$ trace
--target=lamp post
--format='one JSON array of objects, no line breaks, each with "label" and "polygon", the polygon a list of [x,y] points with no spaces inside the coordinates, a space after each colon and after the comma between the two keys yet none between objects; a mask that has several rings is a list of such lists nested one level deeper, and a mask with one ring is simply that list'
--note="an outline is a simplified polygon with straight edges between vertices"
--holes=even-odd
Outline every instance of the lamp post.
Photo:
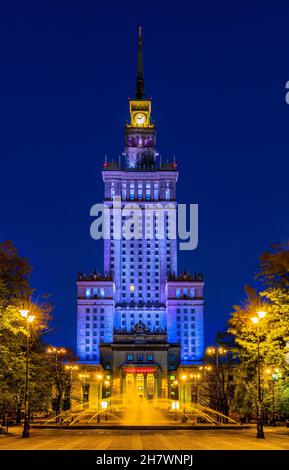
[{"label": "lamp post", "polygon": [[194,379],[195,396],[196,400],[194,401],[199,404],[199,396],[198,381],[200,380],[201,376],[201,374],[199,373],[194,373],[190,375],[190,378]]},{"label": "lamp post", "polygon": [[185,416],[186,398],[186,387],[187,375],[185,374],[181,376],[181,379],[183,383],[183,413]]},{"label": "lamp post", "polygon": [[66,354],[66,349],[62,347],[55,347],[49,346],[51,347],[48,347],[46,352],[53,357],[54,355],[55,367],[55,375],[56,395],[56,408],[55,410],[56,414],[55,421],[59,423],[59,419],[58,414],[60,414],[60,407],[61,403],[62,393],[62,391],[60,395],[59,391],[57,394],[57,388],[61,390],[60,381],[61,383],[61,378],[59,377],[58,370],[58,356],[60,356]]},{"label": "lamp post", "polygon": [[73,376],[73,372],[74,370],[78,370],[78,366],[74,364],[67,364],[65,367],[66,370],[70,372],[70,406],[72,409],[72,402],[71,404],[72,398],[72,390]]},{"label": "lamp post", "polygon": [[[176,394],[176,390],[178,387],[178,382],[179,384],[178,380],[174,380],[173,385],[174,383],[174,398],[175,402],[173,403],[175,403],[174,408],[174,420],[177,421],[177,405]],[[179,400],[179,397],[178,398]]]},{"label": "lamp post", "polygon": [[219,364],[219,358],[221,355],[225,355],[228,351],[225,348],[221,347],[216,348],[214,347],[210,347],[208,348],[207,349],[207,354],[210,355],[215,356],[216,361],[216,365],[218,368]]},{"label": "lamp post", "polygon": [[82,382],[82,386],[83,402],[83,409],[84,407],[84,402],[85,404],[87,400],[85,399],[87,398],[86,395],[87,390],[86,385],[86,379],[90,378],[89,377],[89,374],[81,373],[83,374],[79,374],[79,378],[80,378]]},{"label": "lamp post", "polygon": [[263,404],[262,400],[261,381],[260,358],[260,345],[259,324],[260,320],[266,316],[266,312],[261,310],[256,312],[257,316],[252,317],[251,320],[256,327],[257,343],[257,380],[258,396],[257,419],[257,432],[256,437],[263,439],[265,438],[263,427]]},{"label": "lamp post", "polygon": [[[107,394],[109,387],[110,389],[110,382],[109,380],[105,380],[104,385],[105,383],[106,391],[106,399],[108,394],[108,392]],[[108,419],[108,402],[106,402],[107,404],[106,409],[105,407],[106,413],[106,417],[105,415],[106,422]]]},{"label": "lamp post", "polygon": [[103,378],[102,374],[97,374],[96,378],[98,383],[98,410],[97,419],[97,423],[100,423],[100,401],[101,387],[101,383],[103,379]]},{"label": "lamp post", "polygon": [[22,438],[27,438],[30,436],[29,427],[30,429],[29,420],[29,392],[28,388],[29,374],[29,326],[34,320],[36,316],[29,314],[29,310],[20,310],[20,315],[26,319],[26,355],[25,386],[24,409],[24,423],[22,435]]},{"label": "lamp post", "polygon": [[271,369],[267,369],[266,372],[267,374],[271,375],[272,387],[272,416],[271,425],[274,426],[276,425],[275,414],[275,384],[278,379],[279,379],[280,373],[280,369],[278,368],[274,368],[273,370]]}]

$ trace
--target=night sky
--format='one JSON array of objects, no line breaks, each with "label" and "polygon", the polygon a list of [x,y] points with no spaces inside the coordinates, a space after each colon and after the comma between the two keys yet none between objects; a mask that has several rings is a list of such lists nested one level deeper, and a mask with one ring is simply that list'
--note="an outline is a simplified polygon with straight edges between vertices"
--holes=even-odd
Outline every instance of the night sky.
[{"label": "night sky", "polygon": [[153,97],[153,117],[157,126],[157,145],[163,159],[176,157],[180,171],[177,196],[180,203],[199,203],[199,246],[194,252],[180,252],[179,269],[203,272],[205,277],[205,326],[206,344],[213,342],[216,332],[223,329],[234,304],[242,301],[244,284],[251,282],[258,265],[258,257],[271,243],[284,241],[289,234],[288,203],[289,142],[288,137],[289,107],[285,101],[285,85],[289,78],[289,2],[271,2],[270,10],[264,2],[178,2],[171,11],[167,2],[102,3],[98,2],[59,2],[57,7],[50,2],[12,2],[0,13],[0,159],[1,165],[0,202],[1,213],[0,240],[12,239],[22,255],[29,257],[33,266],[33,282],[38,295],[49,292],[54,306],[53,331],[47,340],[53,344],[76,348],[76,275],[78,271],[89,272],[103,267],[102,241],[92,241],[89,231],[92,220],[89,214],[92,204],[102,201],[103,189],[101,170],[105,154],[117,160],[124,146],[123,126],[128,116],[128,96],[134,95],[136,74],[137,26],[143,24],[144,66],[146,94]]}]

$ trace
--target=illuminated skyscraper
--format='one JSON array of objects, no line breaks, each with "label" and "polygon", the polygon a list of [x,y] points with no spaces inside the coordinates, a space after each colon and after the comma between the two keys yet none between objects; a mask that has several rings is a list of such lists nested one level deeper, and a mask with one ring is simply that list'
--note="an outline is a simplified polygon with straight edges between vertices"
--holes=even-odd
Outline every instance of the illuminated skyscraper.
[{"label": "illuminated skyscraper", "polygon": [[[203,278],[201,274],[192,276],[187,273],[177,275],[177,240],[169,237],[171,219],[164,207],[174,210],[177,206],[176,188],[178,174],[176,162],[162,163],[156,150],[156,128],[151,116],[151,99],[146,99],[143,74],[142,41],[142,31],[139,27],[138,42],[138,66],[135,99],[129,99],[130,122],[125,125],[125,148],[121,159],[117,162],[105,162],[102,173],[104,184],[104,202],[111,209],[114,201],[118,201],[122,210],[126,206],[126,212],[110,212],[110,239],[104,239],[104,276],[94,273],[88,275],[78,274],[78,329],[77,348],[81,361],[96,363],[100,361],[105,369],[122,368],[127,371],[134,364],[139,372],[150,364],[150,369],[159,367],[163,372],[158,375],[165,376],[169,370],[176,370],[180,363],[195,363],[203,357]],[[134,212],[137,223],[124,231],[125,235],[118,239],[114,236],[118,225],[123,224],[130,218],[137,204],[138,210]],[[154,214],[148,219],[144,214]]]}]

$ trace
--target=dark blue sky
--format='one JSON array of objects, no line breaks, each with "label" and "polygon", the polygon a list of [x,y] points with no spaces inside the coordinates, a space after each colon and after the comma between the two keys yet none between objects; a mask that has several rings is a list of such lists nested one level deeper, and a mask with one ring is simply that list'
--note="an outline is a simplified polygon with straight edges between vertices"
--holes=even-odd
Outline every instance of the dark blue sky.
[{"label": "dark blue sky", "polygon": [[102,242],[92,241],[89,233],[91,204],[102,201],[103,188],[100,171],[105,154],[116,159],[123,148],[123,125],[128,116],[128,96],[135,92],[137,24],[142,23],[144,28],[144,69],[147,95],[153,96],[153,116],[157,125],[158,149],[164,158],[176,155],[180,172],[178,190],[178,202],[198,202],[200,217],[199,245],[196,251],[179,253],[179,268],[205,272],[205,327],[207,344],[212,342],[217,330],[223,329],[233,305],[243,299],[243,285],[251,281],[257,266],[259,254],[271,243],[285,240],[289,234],[288,203],[289,142],[288,137],[289,107],[285,102],[285,84],[289,77],[289,5],[274,2],[270,8],[263,2],[179,2],[172,11],[166,2],[107,3],[107,8],[98,2],[58,2],[58,7],[42,2],[11,2],[0,14],[1,67],[0,80],[0,150],[1,172],[0,195],[1,213],[0,240],[12,239],[22,255],[30,258],[34,268],[33,283],[39,293],[50,292],[55,306],[53,324],[57,327],[49,339],[53,344],[74,347],[76,335],[76,272],[102,268]]}]

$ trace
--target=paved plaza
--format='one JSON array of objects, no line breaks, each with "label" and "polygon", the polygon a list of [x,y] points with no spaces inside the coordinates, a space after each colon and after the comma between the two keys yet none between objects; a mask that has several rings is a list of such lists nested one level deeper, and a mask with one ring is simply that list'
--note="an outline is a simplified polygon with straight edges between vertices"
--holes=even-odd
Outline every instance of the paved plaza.
[{"label": "paved plaza", "polygon": [[0,436],[0,450],[289,450],[289,429],[284,427],[270,428],[265,428],[266,440],[255,439],[255,429],[233,430],[143,430],[139,431],[127,430],[109,430],[91,429],[79,430],[73,429],[69,430],[51,429],[32,429],[30,439],[21,439],[21,428],[11,428],[11,434],[7,436]]}]

